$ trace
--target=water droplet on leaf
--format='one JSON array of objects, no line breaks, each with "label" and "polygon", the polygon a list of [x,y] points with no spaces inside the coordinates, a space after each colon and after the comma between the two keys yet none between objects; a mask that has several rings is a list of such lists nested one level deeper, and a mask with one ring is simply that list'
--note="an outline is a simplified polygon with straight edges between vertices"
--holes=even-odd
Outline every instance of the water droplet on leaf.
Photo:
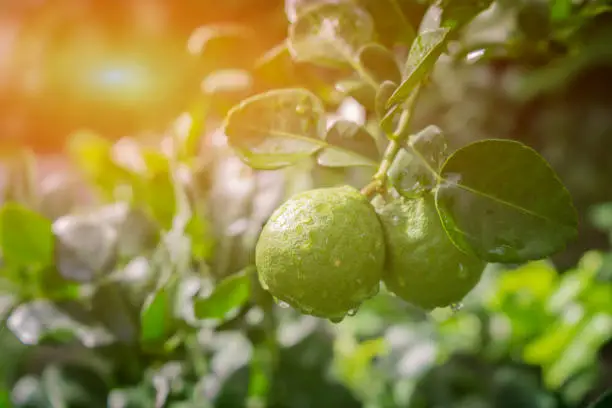
[{"label": "water droplet on leaf", "polygon": [[343,316],[339,317],[332,317],[329,319],[332,323],[337,324],[343,321],[345,317],[346,316]]}]

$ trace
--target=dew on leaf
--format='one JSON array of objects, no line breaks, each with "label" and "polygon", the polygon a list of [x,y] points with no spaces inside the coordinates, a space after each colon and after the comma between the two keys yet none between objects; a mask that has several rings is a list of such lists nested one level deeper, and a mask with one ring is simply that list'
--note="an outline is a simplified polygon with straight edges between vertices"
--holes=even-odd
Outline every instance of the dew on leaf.
[{"label": "dew on leaf", "polygon": [[346,316],[343,316],[339,317],[332,317],[329,319],[332,323],[337,324],[343,321],[345,317]]},{"label": "dew on leaf", "polygon": [[289,304],[283,301],[277,300],[277,305],[278,303],[279,307],[284,308],[289,308],[290,306]]}]

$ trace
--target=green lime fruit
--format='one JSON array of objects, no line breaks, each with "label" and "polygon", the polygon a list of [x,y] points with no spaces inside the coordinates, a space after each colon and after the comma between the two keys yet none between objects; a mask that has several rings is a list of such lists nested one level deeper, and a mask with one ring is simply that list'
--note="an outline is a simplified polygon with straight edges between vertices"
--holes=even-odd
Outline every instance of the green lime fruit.
[{"label": "green lime fruit", "polygon": [[449,239],[442,225],[432,196],[428,194],[422,197],[411,199],[402,197],[386,202],[379,196],[373,202],[383,226],[386,242],[386,265],[383,280],[387,289],[404,300],[421,308],[429,310],[439,307],[444,307],[460,302],[479,282],[486,263],[478,258],[460,251]]},{"label": "green lime fruit", "polygon": [[375,210],[364,196],[351,186],[316,189],[296,194],[276,210],[263,228],[256,247],[256,265],[261,284],[270,294],[304,313],[337,321],[357,308],[363,301],[377,294],[384,267],[385,251],[383,230]]}]

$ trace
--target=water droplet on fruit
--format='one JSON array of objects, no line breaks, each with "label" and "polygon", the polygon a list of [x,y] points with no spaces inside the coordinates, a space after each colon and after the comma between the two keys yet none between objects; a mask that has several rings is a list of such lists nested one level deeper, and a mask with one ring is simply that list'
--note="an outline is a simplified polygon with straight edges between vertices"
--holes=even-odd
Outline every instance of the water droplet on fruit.
[{"label": "water droplet on fruit", "polygon": [[353,316],[355,316],[358,312],[359,308],[358,307],[356,308],[350,309],[347,314],[352,317]]},{"label": "water droplet on fruit", "polygon": [[289,304],[283,301],[277,300],[277,304],[278,302],[279,307],[284,308],[289,308],[290,306]]},{"label": "water droplet on fruit", "polygon": [[394,215],[391,220],[392,224],[396,226],[398,226],[400,222],[400,217],[396,215]]},{"label": "water droplet on fruit", "polygon": [[459,268],[458,275],[460,279],[464,279],[468,278],[468,272],[466,268],[465,268],[463,264],[459,264],[458,267]]},{"label": "water droplet on fruit", "polygon": [[458,313],[459,311],[463,309],[464,305],[461,303],[453,303],[455,304],[451,304],[450,306],[453,313],[454,314]]},{"label": "water droplet on fruit", "polygon": [[329,319],[332,323],[337,324],[343,321],[345,317],[346,316],[343,316],[339,317],[332,317]]}]

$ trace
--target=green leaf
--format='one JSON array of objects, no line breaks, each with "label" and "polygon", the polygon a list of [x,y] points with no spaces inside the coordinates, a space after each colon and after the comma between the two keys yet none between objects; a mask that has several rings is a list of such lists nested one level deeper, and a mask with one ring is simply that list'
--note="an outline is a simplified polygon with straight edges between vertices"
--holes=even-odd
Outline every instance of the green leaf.
[{"label": "green leaf", "polygon": [[441,5],[442,10],[441,19],[441,25],[444,27],[448,27],[456,30],[467,24],[490,6],[493,2],[493,0],[444,0]]},{"label": "green leaf", "polygon": [[0,408],[11,408],[12,406],[9,390],[2,388],[0,390]]},{"label": "green leaf", "polygon": [[559,251],[577,235],[577,215],[568,192],[554,172],[541,156],[532,149],[518,142],[509,140],[483,140],[466,146],[451,155],[441,169],[442,180],[436,191],[436,204],[445,229],[453,242],[465,252],[472,252],[487,262],[515,263],[547,257]]},{"label": "green leaf", "polygon": [[117,185],[130,183],[133,181],[134,175],[127,169],[119,165],[114,161],[113,154],[113,145],[107,140],[98,135],[84,131],[76,133],[71,139],[68,148],[71,160],[75,162],[81,172],[99,188],[108,198],[112,198],[116,192]]},{"label": "green leaf", "polygon": [[217,284],[212,293],[207,298],[199,298],[194,301],[194,311],[197,318],[202,319],[225,319],[229,314],[245,304],[249,300],[251,289],[251,280],[254,267],[248,267],[242,271],[226,278]]},{"label": "green leaf", "polygon": [[397,88],[397,84],[391,81],[384,81],[380,86],[377,91],[375,99],[375,109],[379,123],[384,132],[389,134],[393,133],[393,129],[395,128],[395,123],[397,119],[397,113],[402,106],[396,105],[388,111],[386,105],[388,100],[393,93]]},{"label": "green leaf", "polygon": [[448,156],[448,145],[447,140],[441,129],[434,125],[430,125],[415,135],[411,136],[408,141],[408,146],[411,151],[416,154],[423,164],[434,173],[438,173],[442,165]]},{"label": "green leaf", "polygon": [[551,21],[556,22],[562,22],[570,17],[572,12],[573,2],[572,0],[551,0],[550,15]]},{"label": "green leaf", "polygon": [[358,60],[363,69],[376,83],[380,84],[386,81],[401,82],[401,74],[393,53],[388,49],[376,43],[370,43],[360,48],[358,52]]},{"label": "green leaf", "polygon": [[391,106],[406,101],[420,82],[430,73],[439,57],[446,49],[447,36],[450,31],[447,27],[424,32],[419,35],[411,47],[407,61],[404,70],[404,80],[397,89],[388,101],[387,106]]},{"label": "green leaf", "polygon": [[374,137],[363,127],[353,122],[345,120],[339,120],[328,130],[326,140],[331,146],[320,151],[317,156],[317,160],[319,165],[327,167],[340,167],[367,166],[376,167],[378,164],[379,152]]},{"label": "green leaf", "polygon": [[309,91],[301,89],[280,89],[257,95],[245,100],[231,109],[224,124],[224,130],[230,145],[245,163],[254,168],[261,169],[275,169],[289,166],[314,154],[327,144],[322,139],[325,133],[325,125],[324,108],[321,101]]},{"label": "green leaf", "polygon": [[223,70],[214,71],[205,77],[202,83],[202,90],[206,93],[210,94],[227,93],[235,93],[242,94],[247,92],[251,89],[252,79],[248,71],[237,69],[225,69]]},{"label": "green leaf", "polygon": [[376,94],[372,85],[361,78],[357,77],[358,78],[348,78],[338,81],[335,86],[336,90],[343,94],[346,97],[351,97],[368,110],[375,109],[375,98]]},{"label": "green leaf", "polygon": [[187,47],[190,53],[199,56],[199,63],[198,68],[200,73],[206,74],[223,69],[248,69],[257,57],[257,47],[254,47],[253,37],[253,32],[247,28],[239,25],[229,24],[221,24],[217,25],[207,25],[197,28],[191,35],[187,43]]},{"label": "green leaf", "polygon": [[48,265],[53,262],[54,240],[51,221],[35,212],[15,204],[5,204],[0,213],[0,245],[5,262],[9,265],[18,267],[27,266],[35,266],[39,267]]},{"label": "green leaf", "polygon": [[412,44],[416,36],[415,30],[406,17],[397,0],[359,0],[359,2],[370,14],[373,18],[377,33],[381,38],[385,44],[393,45],[398,43],[408,45]]},{"label": "green leaf", "polygon": [[435,126],[429,126],[417,134],[410,137],[406,147],[406,149],[402,149],[394,161],[388,173],[390,182],[401,195],[410,198],[419,197],[424,191],[430,191],[436,186],[438,173],[442,163],[447,158],[447,142],[445,137],[441,130]]},{"label": "green leaf", "polygon": [[176,286],[173,280],[150,295],[142,308],[140,320],[140,339],[142,343],[157,343],[166,340],[174,326],[175,321],[173,313],[174,306],[173,291]]},{"label": "green leaf", "polygon": [[370,15],[363,9],[350,2],[342,2],[338,3],[322,3],[306,8],[289,27],[288,47],[291,53],[296,61],[312,63],[325,66],[338,67],[354,67],[357,52],[360,47],[374,40],[374,24]]}]

